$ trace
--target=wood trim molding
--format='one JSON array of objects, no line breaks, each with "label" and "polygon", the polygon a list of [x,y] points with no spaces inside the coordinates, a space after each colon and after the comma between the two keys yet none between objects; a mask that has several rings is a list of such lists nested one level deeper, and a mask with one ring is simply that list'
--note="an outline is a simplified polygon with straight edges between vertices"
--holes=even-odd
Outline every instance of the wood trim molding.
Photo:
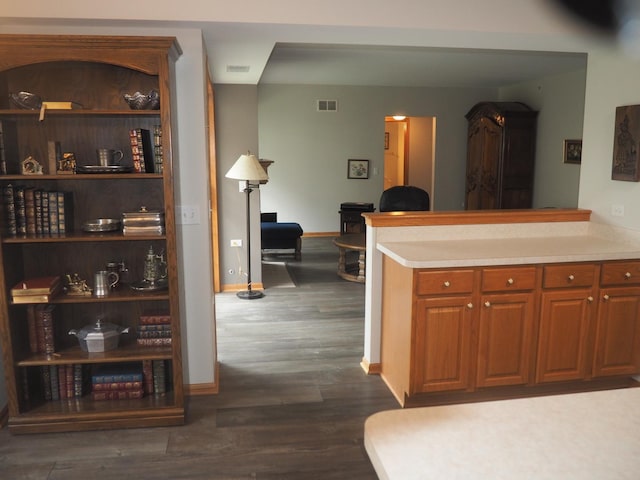
[{"label": "wood trim molding", "polygon": [[187,396],[214,395],[219,393],[219,362],[216,361],[214,371],[214,382],[210,383],[195,384],[185,385],[184,389]]},{"label": "wood trim molding", "polygon": [[534,209],[530,210],[492,210],[470,211],[432,212],[373,212],[361,213],[365,219],[366,225],[375,227],[437,226],[448,225],[491,224],[526,223],[563,222],[581,222],[590,220],[591,210],[583,209]]},{"label": "wood trim molding", "polygon": [[0,411],[0,429],[4,428],[7,425],[9,416],[8,411],[8,405],[5,405]]},{"label": "wood trim molding", "polygon": [[368,359],[367,359],[363,357],[360,364],[361,368],[369,375],[379,375],[381,372],[381,364],[379,363],[369,363]]}]

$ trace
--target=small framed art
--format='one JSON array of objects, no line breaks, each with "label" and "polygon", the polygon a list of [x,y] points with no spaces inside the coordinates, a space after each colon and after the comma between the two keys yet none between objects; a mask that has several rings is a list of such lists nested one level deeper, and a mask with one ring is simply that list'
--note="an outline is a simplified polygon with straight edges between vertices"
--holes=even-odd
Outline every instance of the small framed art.
[{"label": "small framed art", "polygon": [[369,179],[369,160],[355,159],[348,159],[348,179]]},{"label": "small framed art", "polygon": [[568,139],[564,141],[564,151],[563,155],[564,163],[575,164],[581,164],[581,160],[582,140],[574,139]]}]

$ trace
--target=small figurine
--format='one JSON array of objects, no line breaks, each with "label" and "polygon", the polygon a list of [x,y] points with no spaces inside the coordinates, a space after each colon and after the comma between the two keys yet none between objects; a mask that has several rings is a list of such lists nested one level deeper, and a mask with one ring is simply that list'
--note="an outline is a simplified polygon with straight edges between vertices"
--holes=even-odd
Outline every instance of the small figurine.
[{"label": "small figurine", "polygon": [[74,296],[88,296],[92,294],[92,290],[87,284],[86,280],[82,280],[76,272],[72,275],[66,274],[66,282],[65,291],[67,295]]},{"label": "small figurine", "polygon": [[27,156],[22,162],[22,175],[43,175],[43,170],[42,165],[36,160],[31,156]]},{"label": "small figurine", "polygon": [[60,160],[58,160],[57,171],[58,174],[76,174],[76,160],[74,152],[65,152]]}]

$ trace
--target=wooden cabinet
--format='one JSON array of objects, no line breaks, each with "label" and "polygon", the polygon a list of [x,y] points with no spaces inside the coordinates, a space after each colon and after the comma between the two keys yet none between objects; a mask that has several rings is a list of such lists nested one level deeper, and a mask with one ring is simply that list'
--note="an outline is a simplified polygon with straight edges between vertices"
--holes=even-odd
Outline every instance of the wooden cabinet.
[{"label": "wooden cabinet", "polygon": [[[184,401],[181,353],[180,316],[173,181],[172,136],[174,64],[181,50],[173,37],[39,36],[1,35],[0,40],[0,121],[5,129],[6,174],[0,175],[0,186],[66,192],[73,203],[73,228],[62,234],[11,234],[8,226],[9,216],[2,212],[0,246],[0,334],[7,387],[9,427],[12,432],[21,433],[176,425],[184,423]],[[128,265],[128,281],[134,283],[143,279],[144,262],[149,248],[164,256],[167,267],[166,288],[133,289],[124,284],[105,297],[59,295],[53,298],[55,354],[34,353],[29,336],[28,321],[31,305],[13,303],[10,288],[27,278],[76,273],[93,287],[93,274],[112,260]],[[69,399],[47,395],[45,373],[77,367],[82,383],[91,382],[91,373],[102,367],[132,365],[138,368],[151,364],[164,370],[164,382],[140,398],[124,400],[95,400],[85,388]],[[162,152],[162,166],[149,173],[127,171],[59,174],[50,158],[49,142],[59,142],[62,152],[74,152],[77,165],[97,165],[96,148],[120,149],[125,153],[122,165],[133,165],[129,131],[140,128],[157,132],[156,145]],[[143,206],[164,214],[164,231],[149,234],[123,235],[122,231],[89,234],[80,228],[85,221],[98,218],[120,218],[123,212],[135,212]],[[130,338],[123,334],[118,349],[100,353],[85,353],[68,331],[94,323],[98,318],[131,329]],[[171,343],[163,346],[141,346],[136,338],[141,315],[151,312],[167,314]],[[8,102],[9,94],[22,91],[36,93],[45,101],[73,101],[83,106],[75,110],[23,110]],[[158,110],[131,110],[122,95],[157,90],[161,103]],[[30,156],[44,167],[43,174],[21,175],[21,161]]]},{"label": "wooden cabinet", "polygon": [[589,381],[599,377],[612,377],[618,387],[626,383],[624,378],[640,372],[640,262],[602,262],[439,269],[414,269],[403,267],[385,255],[383,263],[381,376],[402,405],[446,401],[469,398],[497,398],[490,396],[528,395],[570,388],[589,388]]},{"label": "wooden cabinet", "polygon": [[536,376],[536,382],[546,382],[586,379],[592,355],[590,331],[596,308],[594,301],[598,267],[592,264],[574,264],[545,266],[543,276],[543,291],[541,299],[541,307]]},{"label": "wooden cabinet", "polygon": [[495,209],[519,209],[532,207],[537,113],[524,104],[515,102],[481,102],[474,106],[466,115],[468,122],[466,183],[465,209],[470,210]]},{"label": "wooden cabinet", "polygon": [[479,305],[480,316],[479,322],[478,353],[476,375],[476,387],[484,387],[526,384],[529,380],[531,360],[535,305],[535,297],[534,290],[536,286],[537,271],[535,267],[517,267],[482,269],[482,295]]},{"label": "wooden cabinet", "polygon": [[634,374],[640,371],[640,262],[611,262],[603,265],[601,276],[601,288],[599,294],[599,305],[596,325],[595,348],[595,357],[593,363],[593,377],[599,377],[630,374]]},{"label": "wooden cabinet", "polygon": [[[473,301],[471,296],[474,274],[473,270],[454,270],[437,272],[418,272],[417,290],[421,296],[416,301],[413,337],[414,339],[411,362],[413,369],[411,376],[411,393],[466,389],[470,386],[470,371]],[[446,294],[439,293],[442,289],[446,290]]]}]

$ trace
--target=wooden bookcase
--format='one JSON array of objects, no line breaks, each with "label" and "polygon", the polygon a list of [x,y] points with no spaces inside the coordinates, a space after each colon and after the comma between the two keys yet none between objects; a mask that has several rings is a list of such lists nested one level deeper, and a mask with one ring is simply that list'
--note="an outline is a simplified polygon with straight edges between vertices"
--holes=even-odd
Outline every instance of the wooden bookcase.
[{"label": "wooden bookcase", "polygon": [[[75,228],[64,235],[9,235],[3,208],[0,219],[0,335],[8,394],[9,429],[13,433],[25,433],[177,425],[184,424],[184,408],[172,156],[172,111],[174,107],[175,62],[182,52],[174,37],[53,36],[45,35],[0,35],[0,121],[14,127],[14,132],[4,138],[8,174],[0,175],[0,189],[10,184],[47,190],[71,192],[74,207],[73,218]],[[151,245],[156,252],[164,252],[168,270],[168,288],[141,292],[123,285],[106,297],[59,295],[53,299],[56,349],[55,355],[33,354],[28,340],[27,305],[12,303],[11,287],[26,278],[77,273],[92,286],[94,273],[111,260],[125,261],[130,281],[142,280],[145,255]],[[166,394],[146,394],[142,399],[93,401],[90,395],[61,400],[46,400],[41,379],[42,367],[80,363],[88,373],[101,364],[142,363],[146,360],[163,360],[168,372]],[[58,174],[48,169],[48,141],[59,141],[63,152],[74,152],[78,165],[97,165],[96,148],[122,149],[125,165],[132,157],[128,130],[135,128],[152,129],[159,125],[162,131],[163,173],[116,173]],[[103,353],[83,353],[76,338],[67,332],[94,323],[98,317],[124,327],[137,328],[140,315],[150,310],[170,313],[172,345],[159,347],[138,347],[134,334],[122,335],[119,348]],[[84,233],[80,227],[85,221],[97,218],[120,218],[123,212],[137,211],[141,206],[164,212],[165,232],[161,235],[124,236],[120,231],[105,233]],[[21,91],[36,93],[46,101],[74,101],[84,106],[78,110],[47,110],[42,120],[39,110],[19,109],[9,102],[9,94]],[[132,110],[123,98],[124,93],[148,92],[153,88],[160,93],[160,110]],[[30,155],[46,168],[43,175],[21,175],[21,162]]]}]

